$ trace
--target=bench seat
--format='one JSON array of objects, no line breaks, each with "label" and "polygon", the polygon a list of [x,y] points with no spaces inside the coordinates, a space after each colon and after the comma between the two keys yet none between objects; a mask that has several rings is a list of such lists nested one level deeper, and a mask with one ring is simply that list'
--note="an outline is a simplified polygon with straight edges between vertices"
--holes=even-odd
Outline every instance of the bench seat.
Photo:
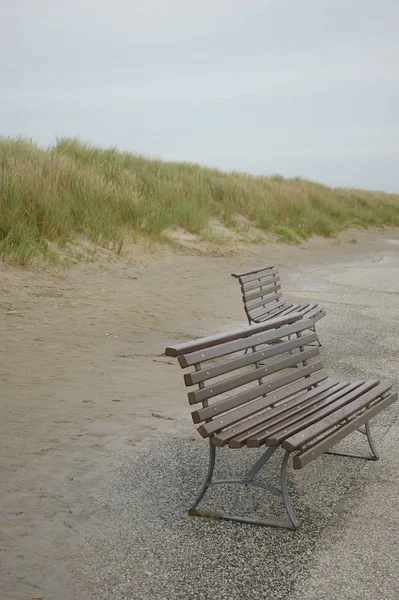
[{"label": "bench seat", "polygon": [[[391,383],[378,380],[347,382],[328,376],[320,359],[320,349],[310,344],[317,339],[312,318],[291,312],[259,324],[167,348],[166,355],[178,357],[181,368],[195,367],[184,378],[186,386],[198,388],[188,392],[189,403],[194,406],[192,417],[200,435],[210,441],[210,469],[203,489],[189,514],[205,514],[195,509],[209,487],[219,484],[212,477],[217,448],[226,447],[233,449],[266,447],[264,458],[243,479],[230,482],[258,486],[281,495],[290,521],[280,525],[294,530],[298,524],[288,497],[286,478],[287,458],[292,457],[293,469],[300,469],[324,453],[333,453],[333,446],[353,432],[365,434],[371,450],[371,456],[356,456],[376,460],[378,455],[370,433],[369,420],[398,399]],[[257,473],[278,449],[284,452],[281,474],[281,491],[254,479]],[[250,519],[219,514],[221,518],[275,525],[274,521]]]}]

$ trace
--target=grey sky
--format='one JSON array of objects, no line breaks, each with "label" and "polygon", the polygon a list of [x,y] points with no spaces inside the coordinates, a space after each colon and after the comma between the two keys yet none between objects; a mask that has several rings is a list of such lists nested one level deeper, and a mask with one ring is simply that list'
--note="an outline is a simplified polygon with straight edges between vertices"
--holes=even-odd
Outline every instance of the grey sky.
[{"label": "grey sky", "polygon": [[58,136],[77,136],[84,140],[169,159],[191,161],[217,167],[266,174],[298,175],[333,185],[352,186],[399,192],[399,0],[49,0],[0,0],[0,52],[1,60],[0,133],[4,135],[26,135],[43,144],[50,144]]}]

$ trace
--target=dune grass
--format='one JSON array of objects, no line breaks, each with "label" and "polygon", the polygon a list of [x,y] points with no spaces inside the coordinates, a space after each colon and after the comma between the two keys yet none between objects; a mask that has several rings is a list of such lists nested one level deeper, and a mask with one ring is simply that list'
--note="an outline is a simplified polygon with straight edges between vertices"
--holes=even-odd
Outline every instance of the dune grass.
[{"label": "dune grass", "polygon": [[291,243],[314,235],[331,236],[354,226],[369,227],[399,226],[399,195],[347,189],[334,189],[298,178],[286,180],[280,176],[257,177],[235,172],[227,173],[186,163],[164,162],[110,149],[96,148],[74,139],[60,139],[49,149],[42,149],[28,140],[0,138],[0,256],[24,264],[41,257],[57,258],[53,248],[64,247],[79,233],[95,244],[121,252],[126,240],[145,236],[153,242],[166,241],[165,231],[175,228],[182,228],[193,234],[203,235],[212,219],[217,219],[230,228],[237,228],[237,216],[242,215],[257,227],[277,234],[280,239]]}]

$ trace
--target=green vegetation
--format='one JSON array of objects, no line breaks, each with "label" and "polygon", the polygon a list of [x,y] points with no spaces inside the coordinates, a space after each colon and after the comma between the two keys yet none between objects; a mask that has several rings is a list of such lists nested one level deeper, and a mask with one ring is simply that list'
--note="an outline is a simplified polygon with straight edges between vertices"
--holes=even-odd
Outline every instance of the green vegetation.
[{"label": "green vegetation", "polygon": [[280,176],[256,177],[235,172],[229,173],[185,163],[164,162],[110,149],[101,149],[84,144],[75,139],[62,139],[45,151],[27,140],[0,138],[0,256],[25,264],[37,257],[56,258],[58,247],[64,247],[79,233],[95,244],[121,251],[126,240],[145,236],[152,242],[165,242],[167,229],[180,228],[203,237],[211,219],[217,219],[232,230],[238,226],[237,216],[241,215],[261,229],[277,234],[284,242],[295,243],[312,235],[331,236],[345,229],[356,226],[399,226],[399,196],[358,190],[334,189],[298,178],[286,180]]}]

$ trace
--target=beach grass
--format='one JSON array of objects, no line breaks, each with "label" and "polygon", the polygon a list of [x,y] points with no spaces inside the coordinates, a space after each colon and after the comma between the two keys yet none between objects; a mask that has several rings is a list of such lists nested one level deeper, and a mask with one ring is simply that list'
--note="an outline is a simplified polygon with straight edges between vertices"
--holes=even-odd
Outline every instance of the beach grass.
[{"label": "beach grass", "polygon": [[236,229],[239,215],[260,229],[277,235],[284,242],[297,243],[314,235],[331,237],[348,228],[399,226],[399,195],[353,189],[332,188],[298,178],[287,179],[277,175],[266,177],[234,172],[225,172],[188,163],[168,162],[120,151],[114,148],[103,149],[83,143],[76,139],[60,139],[51,147],[44,149],[26,139],[0,138],[0,256],[23,265],[41,257],[56,261],[57,249],[66,247],[79,233],[96,245],[106,247],[120,254],[127,240],[135,241],[143,237],[154,243],[167,243],[167,231],[180,228],[199,236],[203,235],[211,221],[216,219],[229,229]]}]

